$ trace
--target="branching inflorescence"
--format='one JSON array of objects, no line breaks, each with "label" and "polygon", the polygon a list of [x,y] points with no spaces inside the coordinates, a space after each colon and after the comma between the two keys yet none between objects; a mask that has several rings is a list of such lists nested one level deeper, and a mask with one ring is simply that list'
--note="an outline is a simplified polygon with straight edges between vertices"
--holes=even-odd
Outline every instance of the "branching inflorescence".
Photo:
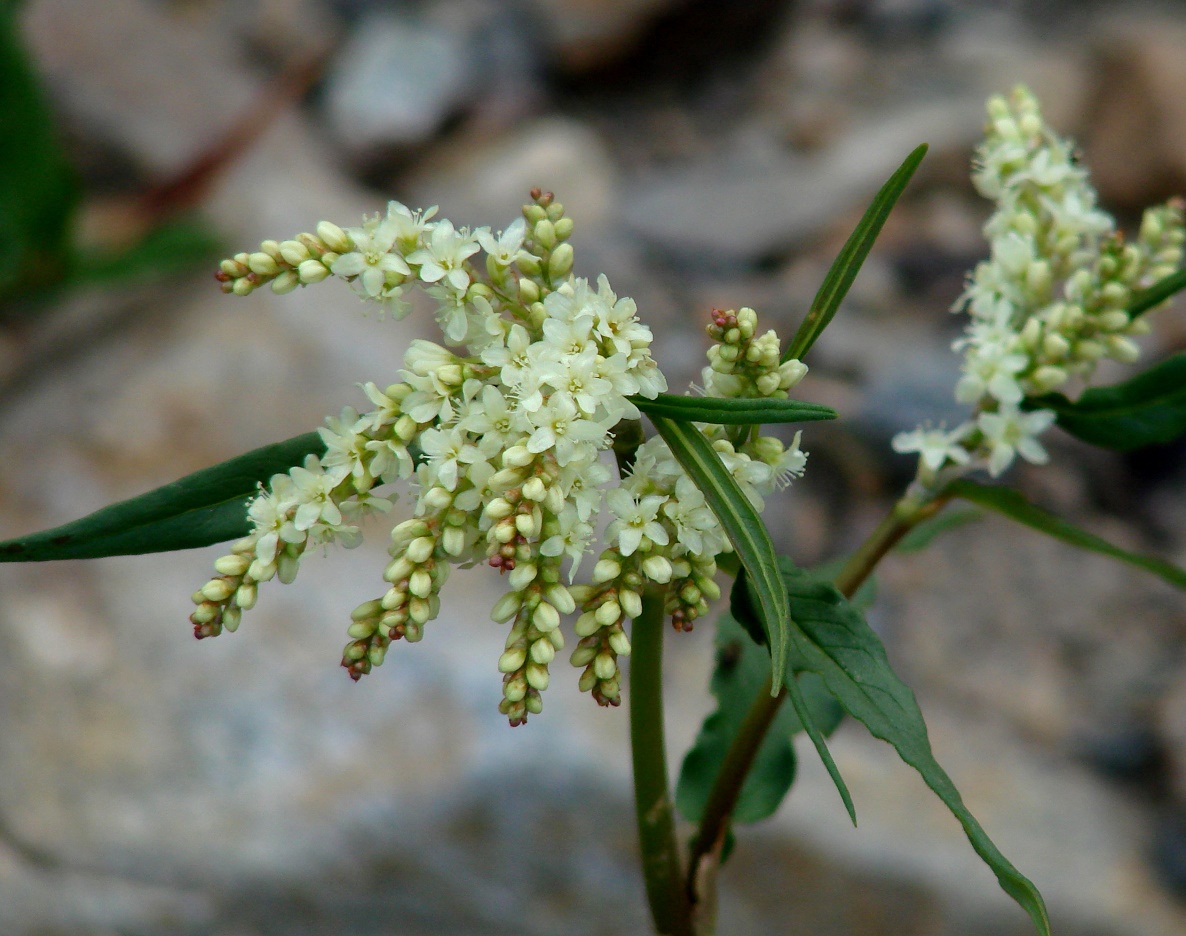
[{"label": "branching inflorescence", "polygon": [[[332,278],[346,280],[359,297],[399,320],[411,310],[404,293],[418,285],[435,301],[444,344],[413,340],[394,384],[362,386],[374,408],[362,414],[348,408],[321,430],[326,453],[273,477],[248,508],[254,530],[214,564],[218,575],[195,593],[192,620],[198,638],[237,628],[243,611],[255,605],[258,585],[274,577],[289,583],[309,547],[334,542],[350,547],[360,543],[359,517],[392,508],[394,496],[374,491],[407,480],[415,487],[414,514],[392,530],[384,594],[355,608],[342,663],[355,680],[381,663],[393,640],[417,641],[440,609],[440,594],[450,567],[484,562],[504,576],[508,588],[491,615],[511,628],[497,666],[504,676],[501,710],[515,726],[541,710],[553,658],[565,646],[561,618],[576,614],[571,662],[582,671],[578,684],[602,705],[620,704],[619,658],[631,652],[625,622],[641,613],[643,593],[660,589],[676,629],[688,630],[720,591],[714,580],[717,556],[732,549],[699,490],[658,436],[632,447],[623,463],[632,467],[615,487],[601,456],[640,414],[631,397],[654,399],[668,384],[651,355],[652,332],[638,320],[634,301],[616,295],[603,275],[595,284],[573,276],[572,222],[549,193],[535,193],[520,217],[497,236],[485,227],[470,231],[391,201],[386,213],[347,230],[323,221],[315,231],[224,260],[217,275],[226,292],[244,296],[266,284],[277,294]],[[712,313],[710,361],[702,382],[707,396],[783,398],[807,371],[798,361],[779,362],[779,341],[772,331],[758,336],[754,311]],[[704,431],[752,503],[803,471],[807,454],[751,427],[704,426]],[[612,519],[587,583],[575,582],[584,558],[595,546],[594,520],[604,502]]]},{"label": "branching inflorescence", "polygon": [[954,349],[964,353],[963,374],[955,389],[956,401],[974,406],[974,417],[952,430],[922,427],[894,438],[895,451],[919,453],[919,481],[936,490],[944,479],[983,467],[995,478],[1008,469],[1018,455],[1031,463],[1044,464],[1048,456],[1037,437],[1055,422],[1053,410],[1022,408],[1025,398],[1084,385],[1102,358],[1133,364],[1139,353],[1132,337],[1148,332],[1148,322],[1125,312],[1136,293],[1178,269],[1183,257],[1183,203],[1179,200],[1146,210],[1137,238],[1129,244],[1117,230],[1113,218],[1097,207],[1097,195],[1070,142],[1057,136],[1043,120],[1035,97],[1020,87],[1008,99],[998,96],[989,99],[987,137],[977,152],[973,180],[979,192],[998,206],[983,228],[991,246],[991,258],[977,265],[953,311],[966,311],[971,319]]}]

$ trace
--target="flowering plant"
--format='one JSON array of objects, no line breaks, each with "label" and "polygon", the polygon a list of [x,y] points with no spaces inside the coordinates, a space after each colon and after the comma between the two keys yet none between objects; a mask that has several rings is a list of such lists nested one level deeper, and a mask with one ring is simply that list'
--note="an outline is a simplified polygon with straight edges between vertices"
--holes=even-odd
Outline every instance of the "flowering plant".
[{"label": "flowering plant", "polygon": [[[1044,934],[1050,927],[1041,894],[992,843],[933,756],[914,695],[895,675],[855,596],[878,562],[906,536],[937,536],[932,520],[953,498],[965,499],[1081,547],[1103,552],[1186,588],[1186,572],[1155,558],[1127,553],[1042,511],[1016,492],[968,479],[977,470],[998,478],[1018,456],[1039,465],[1048,457],[1037,437],[1054,424],[1100,446],[1125,449],[1186,434],[1186,355],[1170,359],[1115,387],[1083,389],[1100,358],[1134,362],[1146,312],[1182,288],[1183,208],[1176,202],[1147,212],[1136,240],[1127,244],[1102,210],[1069,145],[1045,126],[1033,96],[1022,90],[989,102],[989,136],[978,152],[974,179],[998,207],[986,226],[992,257],[976,268],[955,308],[969,314],[956,399],[975,411],[957,428],[923,426],[893,438],[895,451],[918,454],[917,476],[886,518],[830,578],[776,555],[761,517],[765,497],[805,472],[801,430],[787,443],[761,426],[835,418],[832,409],[788,397],[807,372],[803,360],[836,311],[894,204],[926,152],[919,146],[883,187],[833,265],[804,321],[785,347],[751,309],[711,311],[709,361],[696,394],[672,395],[651,353],[653,333],[602,276],[595,283],[573,276],[572,222],[550,193],[538,192],[504,231],[466,229],[395,202],[354,228],[322,221],[313,231],[223,260],[217,276],[225,292],[244,297],[265,285],[278,294],[330,280],[342,281],[381,316],[408,316],[416,289],[432,300],[442,342],[413,341],[392,384],[362,384],[370,409],[345,408],[320,430],[245,455],[63,527],[0,544],[0,560],[35,561],[175,549],[235,540],[194,595],[191,622],[199,639],[237,629],[265,582],[291,582],[310,547],[361,542],[360,518],[393,509],[401,487],[412,494],[409,515],[392,528],[382,594],[351,612],[342,664],[356,681],[382,663],[395,641],[417,642],[446,605],[445,584],[452,567],[484,564],[506,584],[490,615],[509,630],[495,668],[502,676],[500,710],[514,727],[540,713],[570,618],[577,686],[604,707],[623,700],[621,658],[632,656],[628,691],[639,836],[648,898],[657,931],[685,935],[713,930],[712,872],[726,857],[731,826],[771,815],[795,776],[792,738],[806,732],[855,818],[853,803],[825,740],[846,713],[894,746],[952,811],[975,849]],[[718,639],[736,652],[720,660],[711,685],[719,703],[684,760],[674,797],[669,789],[661,693],[663,620],[688,632],[721,594],[721,571],[734,576]],[[675,808],[696,827],[686,850],[676,837]]]}]

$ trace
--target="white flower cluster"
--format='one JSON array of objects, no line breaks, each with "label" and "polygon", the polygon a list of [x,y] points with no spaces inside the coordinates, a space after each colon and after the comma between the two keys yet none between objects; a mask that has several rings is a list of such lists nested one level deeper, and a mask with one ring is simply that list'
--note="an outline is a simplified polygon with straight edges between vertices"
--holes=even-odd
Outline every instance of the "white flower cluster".
[{"label": "white flower cluster", "polygon": [[1021,86],[1008,99],[998,96],[989,100],[987,137],[978,150],[972,179],[981,194],[996,201],[998,207],[983,228],[991,246],[991,258],[977,266],[954,310],[967,310],[971,320],[954,349],[964,352],[963,374],[955,389],[956,400],[976,407],[975,418],[950,431],[925,427],[896,436],[892,444],[896,451],[920,453],[920,479],[930,483],[946,465],[959,472],[985,466],[994,478],[1004,472],[1018,455],[1033,463],[1044,464],[1048,457],[1037,437],[1053,423],[1056,414],[1048,410],[1024,411],[1023,400],[1088,380],[1102,357],[1132,363],[1139,354],[1132,337],[1148,331],[1147,322],[1124,311],[1137,292],[1173,272],[1183,260],[1183,206],[1177,202],[1146,210],[1137,241],[1126,244],[1110,216],[1097,207],[1097,196],[1069,141],[1059,138],[1043,121],[1036,98]]},{"label": "white flower cluster", "polygon": [[[687,629],[718,594],[715,557],[731,548],[703,497],[660,438],[642,443],[634,397],[654,399],[667,385],[650,354],[652,332],[637,319],[634,301],[616,296],[604,276],[595,285],[572,276],[571,222],[549,194],[537,195],[505,232],[469,231],[392,201],[385,216],[345,230],[324,221],[311,233],[224,261],[219,276],[226,291],[244,295],[267,283],[278,293],[335,276],[348,281],[359,296],[401,317],[409,310],[402,293],[417,282],[434,298],[446,346],[423,340],[412,341],[396,384],[363,388],[375,408],[362,414],[348,408],[321,430],[327,452],[273,479],[249,507],[254,530],[215,565],[219,574],[195,594],[194,631],[199,637],[237,628],[242,610],[254,605],[258,583],[274,577],[290,582],[308,545],[358,542],[357,515],[392,506],[371,489],[397,480],[415,480],[415,515],[392,530],[385,594],[354,609],[343,663],[355,679],[381,663],[392,640],[417,641],[440,607],[440,591],[451,565],[484,562],[505,574],[508,590],[491,613],[512,627],[498,665],[504,679],[501,709],[513,725],[540,711],[552,659],[564,646],[561,617],[579,612],[572,663],[583,670],[579,684],[603,705],[619,704],[619,656],[630,653],[625,619],[639,615],[645,590],[665,588],[667,609],[678,629]],[[782,396],[806,371],[797,361],[780,365],[774,333],[754,339],[755,314],[718,313],[706,390],[717,396]],[[803,470],[805,454],[745,427],[732,439],[719,427],[707,427],[715,447],[753,501]],[[572,584],[589,549],[610,473],[599,456],[612,445],[632,471],[604,497],[613,518],[590,584]],[[622,446],[633,424],[638,442]],[[485,253],[484,271],[474,264]]]}]

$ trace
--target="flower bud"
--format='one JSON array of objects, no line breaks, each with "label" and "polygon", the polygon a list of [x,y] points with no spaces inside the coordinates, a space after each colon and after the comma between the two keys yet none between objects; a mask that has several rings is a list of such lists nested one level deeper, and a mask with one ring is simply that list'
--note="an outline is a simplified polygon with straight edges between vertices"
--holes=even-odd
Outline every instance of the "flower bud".
[{"label": "flower bud", "polygon": [[577,645],[570,657],[570,662],[573,667],[583,667],[588,665],[596,656],[598,652],[596,644],[589,646]]},{"label": "flower bud", "polygon": [[499,671],[505,674],[514,672],[520,669],[526,661],[527,653],[526,649],[522,647],[519,647],[506,650],[500,657],[498,663],[498,667]]},{"label": "flower bud", "polygon": [[521,591],[527,587],[536,577],[538,569],[534,563],[526,562],[517,565],[510,573],[508,577],[508,583],[511,589],[517,591]]},{"label": "flower bud", "polygon": [[616,561],[609,558],[603,558],[598,561],[592,573],[592,582],[595,584],[601,584],[616,579],[621,573],[621,565]]},{"label": "flower bud", "polygon": [[535,459],[537,455],[528,450],[526,446],[521,444],[512,446],[504,451],[502,459],[504,468],[522,468],[531,464]]},{"label": "flower bud", "polygon": [[503,688],[503,694],[505,699],[513,703],[522,701],[527,692],[527,681],[522,675],[508,681]]},{"label": "flower bud", "polygon": [[568,588],[561,584],[553,583],[545,590],[545,596],[560,614],[570,614],[575,611],[576,603]]},{"label": "flower bud", "polygon": [[623,612],[629,617],[635,618],[642,614],[642,601],[639,593],[630,589],[620,589],[618,597],[619,603]]},{"label": "flower bud", "polygon": [[226,578],[211,579],[199,592],[206,599],[216,603],[220,603],[226,600],[235,592],[237,585]]},{"label": "flower bud", "polygon": [[254,272],[263,276],[271,276],[277,274],[280,270],[275,260],[269,254],[262,252],[257,252],[249,255],[247,266]]},{"label": "flower bud", "polygon": [[302,283],[307,284],[314,284],[322,281],[330,276],[330,269],[319,260],[314,260],[310,259],[301,263],[297,269],[298,274]]},{"label": "flower bud", "polygon": [[557,244],[557,238],[555,228],[553,222],[545,218],[535,223],[532,232],[534,241],[546,250],[549,250]]},{"label": "flower bud", "polygon": [[441,541],[443,551],[448,555],[455,558],[461,557],[466,547],[466,536],[463,528],[449,525],[442,533]]},{"label": "flower bud", "polygon": [[548,274],[553,281],[562,279],[570,274],[574,260],[574,250],[570,243],[561,243],[554,248],[548,259]]},{"label": "flower bud", "polygon": [[518,591],[509,591],[498,600],[492,609],[491,616],[494,621],[504,623],[516,615],[522,605],[522,593]]},{"label": "flower bud", "polygon": [[327,221],[318,222],[316,229],[317,237],[332,251],[339,254],[351,251],[355,246],[351,238],[337,225]]},{"label": "flower bud", "polygon": [[251,564],[251,560],[246,556],[242,555],[230,554],[221,557],[214,562],[214,569],[223,575],[234,576],[242,576],[247,570]]},{"label": "flower bud", "polygon": [[544,600],[534,610],[532,617],[532,622],[538,630],[545,633],[553,630],[560,625],[560,615],[556,608]]},{"label": "flower bud", "polygon": [[530,655],[533,662],[542,666],[546,666],[555,658],[555,649],[551,643],[547,640],[542,639],[534,642],[531,647]]},{"label": "flower bud", "polygon": [[419,568],[410,576],[408,590],[411,594],[421,598],[426,598],[432,591],[432,576],[424,568]]},{"label": "flower bud", "polygon": [[525,672],[526,680],[529,686],[534,689],[541,692],[547,689],[549,684],[550,679],[548,671],[545,666],[539,664],[534,662],[530,662],[526,665]]},{"label": "flower bud", "polygon": [[602,627],[607,627],[619,621],[622,616],[622,610],[618,602],[611,599],[598,607],[594,613],[597,623]]},{"label": "flower bud", "polygon": [[619,629],[613,631],[609,634],[608,643],[611,649],[620,656],[628,656],[631,652],[631,645],[627,636],[623,630]]},{"label": "flower bud", "polygon": [[599,680],[608,680],[614,677],[618,671],[618,667],[617,662],[611,654],[603,652],[597,655],[593,663],[594,672]]},{"label": "flower bud", "polygon": [[433,554],[435,547],[435,541],[432,537],[426,536],[420,536],[413,540],[409,544],[406,550],[406,555],[409,561],[417,565],[422,564],[428,560]]},{"label": "flower bud", "polygon": [[665,557],[658,555],[650,555],[641,564],[641,568],[645,575],[652,581],[659,584],[665,584],[672,580],[672,566],[670,561]]},{"label": "flower bud", "polygon": [[255,583],[244,583],[235,591],[235,603],[241,610],[249,610],[255,606],[258,595],[258,590]]},{"label": "flower bud", "polygon": [[528,499],[537,502],[542,501],[547,493],[547,488],[543,481],[538,477],[532,477],[523,485],[522,492],[523,496]]},{"label": "flower bud", "polygon": [[589,611],[582,614],[577,620],[574,626],[574,631],[578,637],[587,637],[597,632],[602,626],[598,620],[595,612]]}]

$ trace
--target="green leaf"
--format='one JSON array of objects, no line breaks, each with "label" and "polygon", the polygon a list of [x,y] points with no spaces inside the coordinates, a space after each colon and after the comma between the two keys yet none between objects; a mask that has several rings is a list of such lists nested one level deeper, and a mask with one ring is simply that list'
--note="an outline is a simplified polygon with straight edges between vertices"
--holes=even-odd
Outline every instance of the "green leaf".
[{"label": "green leaf", "polygon": [[923,717],[912,692],[891,670],[883,644],[862,617],[831,583],[798,568],[785,558],[781,560],[794,622],[790,636],[790,671],[815,673],[848,714],[865,724],[874,736],[891,744],[907,764],[913,766],[959,821],[974,849],[995,873],[1002,888],[1028,912],[1041,934],[1049,936],[1050,926],[1044,903],[1037,889],[1000,852],[964,804],[956,787],[934,758]]},{"label": "green leaf", "polygon": [[823,405],[793,400],[769,399],[726,399],[677,395],[662,393],[653,401],[636,395],[630,398],[640,410],[650,416],[660,416],[675,420],[730,425],[753,425],[827,420],[838,418],[836,411]]},{"label": "green leaf", "polygon": [[1125,311],[1133,319],[1154,308],[1178,292],[1186,288],[1186,270],[1178,270],[1154,284],[1137,295]]},{"label": "green leaf", "polygon": [[832,319],[856,277],[887,217],[927,152],[927,144],[921,144],[906,159],[879,191],[845,244],[826,275],[813,301],[809,311],[782,355],[782,361],[793,359],[801,360]]},{"label": "green leaf", "polygon": [[0,207],[0,243],[5,244],[0,256],[0,298],[55,282],[62,275],[69,257],[70,224],[79,196],[75,177],[58,140],[52,111],[21,41],[14,5],[0,3]]},{"label": "green leaf", "polygon": [[758,617],[766,634],[771,651],[776,685],[781,682],[786,666],[786,635],[790,628],[786,591],[778,571],[776,554],[768,532],[757,513],[702,432],[690,423],[670,420],[661,416],[651,416],[652,422],[683,468],[702,491],[709,506],[720,522],[749,577]]},{"label": "green leaf", "polygon": [[318,432],[310,432],[279,443],[269,445],[200,471],[145,494],[109,506],[67,525],[0,543],[0,562],[27,562],[137,554],[200,547],[241,537],[251,529],[245,508],[260,486],[272,477],[302,463],[306,455],[324,453],[325,446]]},{"label": "green leaf", "polygon": [[1157,558],[1134,553],[1120,548],[1032,504],[1019,492],[1008,487],[983,485],[967,479],[961,479],[950,484],[944,489],[946,493],[965,499],[979,506],[993,510],[1007,517],[1076,547],[1108,556],[1151,573],[1177,588],[1186,589],[1186,570]]},{"label": "green leaf", "polygon": [[195,219],[181,219],[167,222],[149,231],[134,245],[115,253],[107,251],[80,254],[70,274],[71,284],[90,283],[110,283],[166,277],[215,261],[222,251],[222,245],[206,225]]},{"label": "green leaf", "polygon": [[[734,547],[749,580],[752,600],[768,642],[772,663],[772,695],[784,680],[787,662],[787,636],[793,626],[789,613],[786,593],[769,533],[754,509],[703,434],[693,425],[656,416],[651,420],[684,469],[701,490]],[[791,678],[786,685],[792,704],[855,823],[855,815],[850,794],[827,748],[822,735],[811,719],[810,711],[797,682]]]},{"label": "green leaf", "polygon": [[[675,792],[676,807],[687,820],[698,824],[722,763],[756,695],[766,683],[770,673],[770,656],[753,641],[732,616],[722,614],[717,627],[717,658],[710,689],[717,701],[718,708],[705,719],[695,743],[684,758]],[[788,707],[782,706],[760,747],[740,792],[732,817],[735,822],[750,823],[762,820],[775,812],[794,780],[797,762],[791,738],[798,725],[797,715]]]},{"label": "green leaf", "polygon": [[[684,759],[676,789],[676,806],[685,818],[698,824],[721,764],[751,706],[755,696],[770,678],[770,655],[750,638],[746,628],[733,616],[727,613],[719,618],[716,638],[717,658],[710,688],[718,704],[717,710],[705,719],[696,741]],[[733,822],[754,823],[774,814],[795,778],[796,761],[792,740],[804,727],[792,708],[783,705],[771,725],[743,785],[732,815]],[[799,679],[813,720],[825,735],[830,735],[841,721],[844,712],[819,679],[807,673]]]},{"label": "green leaf", "polygon": [[1145,446],[1168,442],[1186,434],[1186,353],[1179,353],[1153,366],[1125,382],[1110,386],[1088,389],[1074,403],[1060,393],[1027,398],[1026,409],[1044,408],[1056,411],[1058,425],[1069,433],[1093,445],[1117,451],[1127,451]]}]

